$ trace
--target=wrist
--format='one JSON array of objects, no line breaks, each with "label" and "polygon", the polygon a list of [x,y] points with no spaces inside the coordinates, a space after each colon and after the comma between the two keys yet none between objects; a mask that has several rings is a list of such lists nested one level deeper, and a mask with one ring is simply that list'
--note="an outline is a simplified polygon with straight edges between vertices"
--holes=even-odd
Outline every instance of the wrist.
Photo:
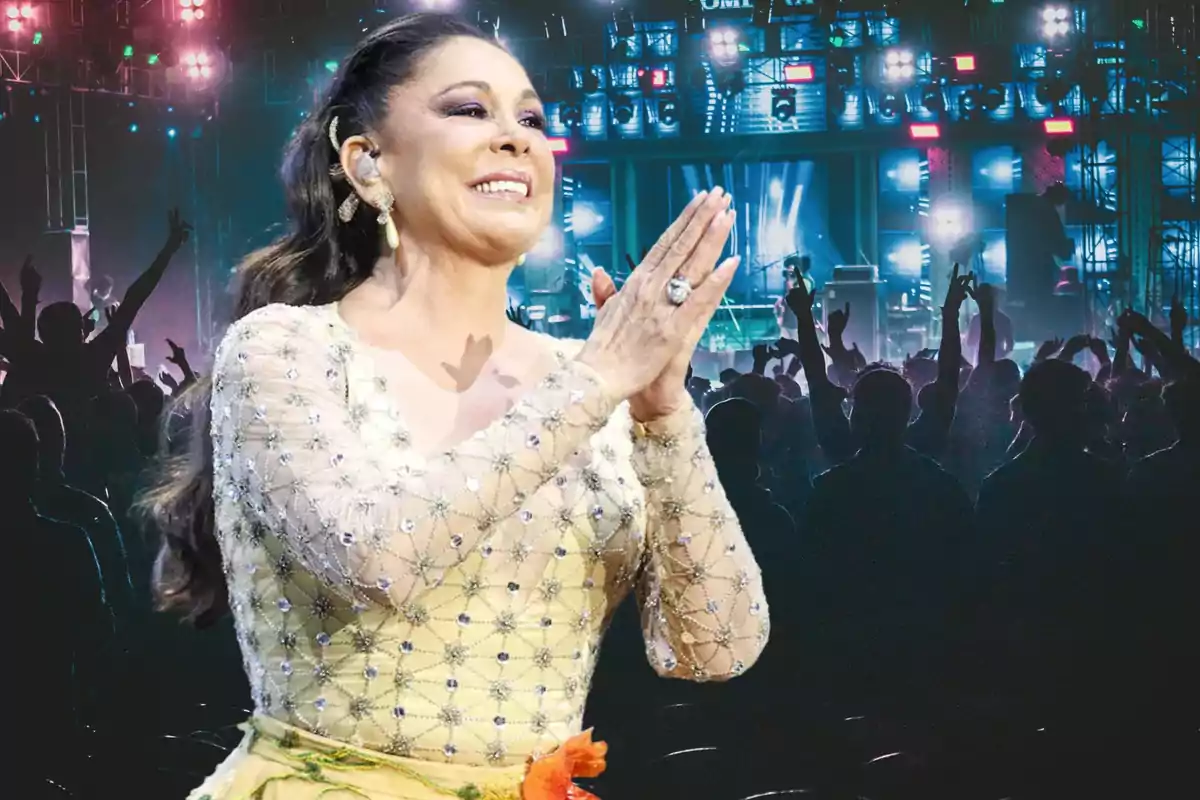
[{"label": "wrist", "polygon": [[692,399],[684,387],[680,387],[677,394],[668,400],[651,404],[642,401],[637,397],[630,398],[629,403],[630,414],[634,422],[649,429],[657,428],[677,417],[684,411],[690,411],[694,406]]}]

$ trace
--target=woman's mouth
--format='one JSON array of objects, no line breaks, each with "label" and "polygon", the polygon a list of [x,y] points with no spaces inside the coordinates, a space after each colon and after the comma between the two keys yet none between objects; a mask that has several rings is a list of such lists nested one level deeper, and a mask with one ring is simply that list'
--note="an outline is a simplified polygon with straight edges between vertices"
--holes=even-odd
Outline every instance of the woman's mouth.
[{"label": "woman's mouth", "polygon": [[477,184],[472,187],[473,191],[484,196],[498,199],[521,200],[528,198],[529,194],[529,185],[518,181],[498,180]]},{"label": "woman's mouth", "polygon": [[531,194],[532,177],[525,172],[512,170],[492,173],[482,176],[469,187],[476,193],[486,198],[513,201],[523,201],[529,198]]}]

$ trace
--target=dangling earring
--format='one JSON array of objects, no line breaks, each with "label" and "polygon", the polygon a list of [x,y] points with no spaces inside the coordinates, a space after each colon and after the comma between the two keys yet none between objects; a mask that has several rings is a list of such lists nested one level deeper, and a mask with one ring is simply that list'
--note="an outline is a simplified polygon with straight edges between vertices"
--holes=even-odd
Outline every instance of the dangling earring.
[{"label": "dangling earring", "polygon": [[378,201],[376,205],[380,212],[376,222],[384,228],[386,240],[390,249],[397,250],[400,244],[398,231],[391,213],[394,206],[394,197],[390,191],[385,188],[380,190]]},{"label": "dangling earring", "polygon": [[519,255],[515,265],[518,267],[520,267],[524,265],[526,261],[526,254],[522,253],[524,254]]},{"label": "dangling earring", "polygon": [[360,204],[360,199],[354,191],[351,192],[340,205],[338,209],[338,217],[344,223],[349,223],[357,212]]}]

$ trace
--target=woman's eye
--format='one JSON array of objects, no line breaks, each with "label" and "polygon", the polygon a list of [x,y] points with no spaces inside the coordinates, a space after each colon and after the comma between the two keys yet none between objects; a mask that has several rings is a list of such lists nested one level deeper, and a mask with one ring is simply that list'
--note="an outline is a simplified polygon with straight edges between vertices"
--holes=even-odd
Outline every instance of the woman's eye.
[{"label": "woman's eye", "polygon": [[452,116],[466,116],[478,119],[485,119],[488,115],[487,110],[481,106],[472,104],[453,108],[448,113]]},{"label": "woman's eye", "polygon": [[522,118],[521,123],[531,128],[538,130],[544,130],[547,123],[545,116],[539,113],[533,113]]}]

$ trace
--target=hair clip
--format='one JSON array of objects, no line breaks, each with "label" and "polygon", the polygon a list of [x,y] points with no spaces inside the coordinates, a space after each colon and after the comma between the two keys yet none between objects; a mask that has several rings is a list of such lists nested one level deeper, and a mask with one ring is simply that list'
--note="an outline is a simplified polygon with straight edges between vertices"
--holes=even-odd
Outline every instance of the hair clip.
[{"label": "hair clip", "polygon": [[328,138],[335,152],[340,152],[341,146],[338,140],[338,132],[339,118],[335,115],[330,121],[328,129]]}]

